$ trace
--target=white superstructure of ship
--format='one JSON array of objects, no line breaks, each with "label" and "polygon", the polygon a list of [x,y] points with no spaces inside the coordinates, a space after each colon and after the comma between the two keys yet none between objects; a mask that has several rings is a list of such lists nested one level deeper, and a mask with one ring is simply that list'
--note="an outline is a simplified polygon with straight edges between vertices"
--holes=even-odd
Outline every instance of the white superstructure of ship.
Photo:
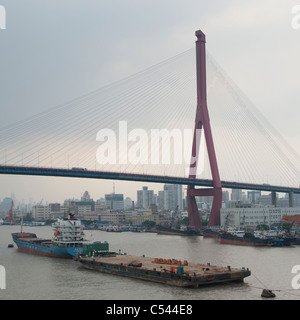
[{"label": "white superstructure of ship", "polygon": [[52,224],[53,232],[54,230],[54,235],[53,242],[56,242],[58,244],[70,244],[68,245],[81,243],[86,240],[85,239],[83,229],[83,225],[82,225],[80,220],[75,219],[73,214],[69,213],[69,215],[68,219],[59,219],[54,223]]}]

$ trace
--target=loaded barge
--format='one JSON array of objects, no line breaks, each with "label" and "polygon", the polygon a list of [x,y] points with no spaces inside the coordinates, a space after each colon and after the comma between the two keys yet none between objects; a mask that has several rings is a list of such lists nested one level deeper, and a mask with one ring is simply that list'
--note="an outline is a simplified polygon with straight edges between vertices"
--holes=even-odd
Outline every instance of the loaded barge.
[{"label": "loaded barge", "polygon": [[88,257],[80,256],[78,260],[85,268],[96,271],[138,279],[146,280],[159,283],[176,286],[197,288],[203,285],[215,284],[227,282],[239,282],[251,275],[250,269],[244,267],[239,269],[228,266],[224,267],[213,266],[209,264],[195,264],[184,261],[183,262],[172,259],[164,259],[152,258],[143,256],[141,257],[129,255],[122,255],[110,252],[100,253],[96,256]]}]

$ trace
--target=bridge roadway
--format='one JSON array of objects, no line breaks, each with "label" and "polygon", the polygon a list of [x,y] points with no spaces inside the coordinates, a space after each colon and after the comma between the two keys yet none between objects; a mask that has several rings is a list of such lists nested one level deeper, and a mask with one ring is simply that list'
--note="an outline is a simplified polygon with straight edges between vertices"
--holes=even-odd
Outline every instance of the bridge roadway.
[{"label": "bridge roadway", "polygon": [[[205,187],[213,187],[213,180],[195,179],[167,176],[161,176],[138,174],[97,171],[88,170],[84,168],[71,169],[55,168],[32,167],[16,166],[6,166],[0,165],[0,174],[15,175],[47,176],[60,177],[86,178],[91,179],[97,179],[120,180],[152,183],[175,184],[200,186]],[[277,186],[266,184],[253,184],[237,182],[221,181],[222,188],[237,189],[252,190],[272,192],[300,194],[300,188]]]}]

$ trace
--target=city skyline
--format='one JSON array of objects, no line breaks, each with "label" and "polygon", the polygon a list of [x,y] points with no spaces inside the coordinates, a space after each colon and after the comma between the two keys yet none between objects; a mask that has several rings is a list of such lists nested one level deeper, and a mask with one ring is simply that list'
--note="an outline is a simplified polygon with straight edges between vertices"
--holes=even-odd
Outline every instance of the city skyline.
[{"label": "city skyline", "polygon": [[[115,190],[99,195],[93,195],[87,190],[60,201],[56,199],[50,201],[47,198],[43,198],[39,201],[35,201],[32,197],[28,199],[19,199],[13,194],[0,198],[0,212],[4,213],[8,211],[11,206],[11,201],[14,201],[14,208],[21,210],[28,207],[37,206],[48,206],[57,204],[64,205],[66,202],[73,201],[81,203],[91,202],[101,204],[106,207],[113,210],[148,209],[155,205],[158,210],[187,210],[186,194],[184,193],[181,185],[168,184],[164,184],[161,190],[154,192],[154,190],[149,190],[148,186],[143,185],[142,190],[136,190],[136,197],[132,198],[125,193],[116,193]],[[266,206],[274,205],[272,198],[272,193],[257,191],[250,191],[238,189],[224,189],[222,193],[222,207],[239,207],[239,203],[244,204],[257,203]],[[199,210],[209,210],[212,203],[212,197],[206,196],[200,196],[196,198]],[[278,193],[276,197],[276,207],[285,207],[289,206],[289,195],[285,193],[284,194]],[[295,194],[293,202],[295,207],[300,207],[300,194]],[[117,207],[113,205],[115,194]],[[122,200],[122,207],[117,203]],[[134,208],[132,203],[134,201]]]}]

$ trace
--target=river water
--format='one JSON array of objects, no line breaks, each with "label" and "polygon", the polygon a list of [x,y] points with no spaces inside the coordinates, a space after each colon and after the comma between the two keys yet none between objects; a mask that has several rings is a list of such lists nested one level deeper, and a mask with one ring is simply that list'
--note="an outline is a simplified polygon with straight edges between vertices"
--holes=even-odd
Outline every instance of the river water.
[{"label": "river water", "polygon": [[[0,265],[4,266],[6,273],[6,289],[0,289],[0,300],[21,300],[25,299],[34,300],[72,300],[76,299],[85,300],[205,300],[256,300],[265,299],[260,296],[263,288],[281,291],[274,291],[277,300],[300,300],[300,289],[293,289],[292,280],[296,275],[292,273],[292,268],[296,265],[300,265],[300,246],[277,248],[259,248],[220,244],[218,240],[209,238],[160,235],[153,233],[134,233],[130,232],[114,233],[84,230],[89,240],[108,241],[110,245],[110,251],[120,251],[135,255],[143,255],[160,258],[173,258],[198,263],[209,263],[220,266],[245,267],[250,269],[253,274],[245,279],[243,283],[215,285],[195,289],[175,287],[91,271],[83,268],[80,263],[73,260],[44,257],[18,252],[16,245],[12,248],[8,248],[8,244],[12,243],[11,232],[20,232],[20,226],[0,226]],[[36,233],[38,237],[48,238],[52,236],[52,227],[42,226],[44,227],[24,227],[23,231]]]}]

